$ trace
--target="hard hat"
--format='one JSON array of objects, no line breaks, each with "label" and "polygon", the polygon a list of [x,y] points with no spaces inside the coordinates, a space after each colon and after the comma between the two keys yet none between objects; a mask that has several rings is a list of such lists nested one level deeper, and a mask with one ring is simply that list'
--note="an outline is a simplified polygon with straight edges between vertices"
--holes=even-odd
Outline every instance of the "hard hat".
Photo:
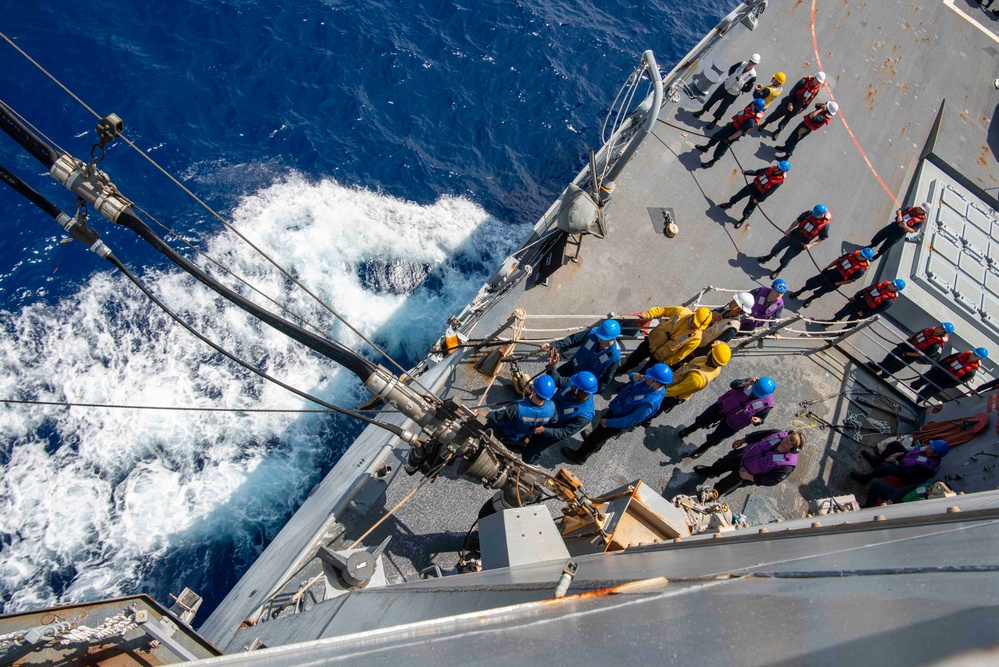
[{"label": "hard hat", "polygon": [[789,172],[791,167],[789,161],[783,160],[776,163],[776,166],[784,172]]},{"label": "hard hat", "polygon": [[703,307],[695,309],[693,316],[693,322],[698,329],[703,330],[707,328],[711,322],[712,318],[710,309]]},{"label": "hard hat", "polygon": [[591,394],[596,392],[598,387],[598,381],[594,374],[588,371],[581,371],[570,377],[570,382],[573,386],[582,391]]},{"label": "hard hat", "polygon": [[757,111],[762,111],[765,109],[766,105],[765,101],[760,98],[755,98],[752,103],[753,108]]},{"label": "hard hat", "polygon": [[752,394],[758,398],[762,398],[771,395],[774,391],[776,387],[775,381],[770,376],[765,376],[758,379],[752,386]]},{"label": "hard hat", "polygon": [[875,251],[871,248],[863,248],[860,252],[861,256],[868,260],[873,260],[875,256]]},{"label": "hard hat", "polygon": [[906,282],[901,278],[897,278],[892,281],[897,290],[900,291],[904,290],[906,286]]},{"label": "hard hat", "polygon": [[755,53],[750,57],[749,61],[755,64],[759,64],[761,62],[761,58],[760,54],[756,53]]},{"label": "hard hat", "polygon": [[662,363],[657,363],[650,368],[646,373],[646,377],[650,378],[654,381],[664,385],[667,385],[671,383],[673,379],[673,372],[668,366]]},{"label": "hard hat", "polygon": [[782,72],[777,72],[772,78],[776,80],[781,84],[784,84],[786,81],[786,75]]},{"label": "hard hat", "polygon": [[988,349],[984,347],[977,347],[974,351],[975,355],[982,359],[987,359],[989,355]]},{"label": "hard hat", "polygon": [[771,289],[781,294],[787,293],[788,288],[787,283],[782,279],[777,279],[771,284]]},{"label": "hard hat", "polygon": [[948,335],[954,333],[955,329],[954,325],[949,322],[942,322],[940,326],[943,328]]},{"label": "hard hat", "polygon": [[929,445],[934,452],[941,457],[945,456],[950,451],[951,447],[946,441],[938,439],[929,440]]},{"label": "hard hat", "polygon": [[829,102],[827,106],[828,111],[831,116],[835,116],[838,113],[839,107],[838,103],[834,102]]},{"label": "hard hat", "polygon": [[554,396],[556,389],[556,384],[553,378],[548,375],[542,375],[534,380],[534,391],[541,399],[550,399]]},{"label": "hard hat", "polygon": [[717,366],[723,366],[727,364],[731,358],[732,354],[730,346],[724,342],[715,342],[711,348],[711,356]]},{"label": "hard hat", "polygon": [[621,335],[621,329],[620,325],[616,320],[608,319],[603,322],[596,330],[596,335],[600,340],[609,341],[614,340]]},{"label": "hard hat", "polygon": [[752,310],[755,301],[752,295],[746,292],[742,292],[735,295],[734,299],[746,315],[749,314]]},{"label": "hard hat", "polygon": [[818,204],[813,207],[812,212],[813,217],[819,217],[823,216],[827,213],[828,209],[826,205],[822,204]]},{"label": "hard hat", "polygon": [[925,202],[921,204],[920,203],[919,208],[923,210],[924,213],[928,214],[932,207],[932,204],[929,202]]},{"label": "hard hat", "polygon": [[826,75],[823,71],[819,71],[816,75],[815,77],[817,81],[821,84],[823,84],[826,80]]}]

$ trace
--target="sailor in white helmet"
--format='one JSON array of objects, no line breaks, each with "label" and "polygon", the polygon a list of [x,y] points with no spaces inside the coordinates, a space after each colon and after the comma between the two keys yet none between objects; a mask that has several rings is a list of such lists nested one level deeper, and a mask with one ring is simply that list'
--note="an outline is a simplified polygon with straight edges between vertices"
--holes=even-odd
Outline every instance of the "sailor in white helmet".
[{"label": "sailor in white helmet", "polygon": [[777,128],[773,132],[772,137],[776,139],[793,117],[803,112],[812,102],[825,82],[827,76],[820,70],[816,75],[803,77],[794,85],[786,99],[776,106],[759,127],[760,133],[771,123],[778,122]]},{"label": "sailor in white helmet", "polygon": [[741,323],[751,312],[754,304],[754,297],[746,291],[736,294],[728,304],[715,309],[711,310],[711,320],[701,337],[701,344],[682,360],[682,364],[695,358],[708,354],[713,343],[718,342],[730,343],[738,335]]},{"label": "sailor in white helmet", "polygon": [[840,106],[835,102],[827,103],[816,103],[815,110],[805,116],[802,121],[792,132],[783,146],[778,147],[777,151],[785,153],[785,158],[790,157],[800,140],[814,131],[830,123],[837,114]]},{"label": "sailor in white helmet", "polygon": [[722,84],[716,89],[700,111],[693,114],[698,120],[716,103],[720,104],[713,114],[713,120],[707,125],[707,129],[714,128],[735,100],[741,95],[754,89],[757,77],[755,66],[760,63],[761,57],[758,53],[754,53],[749,60],[737,63],[728,70],[728,76]]}]

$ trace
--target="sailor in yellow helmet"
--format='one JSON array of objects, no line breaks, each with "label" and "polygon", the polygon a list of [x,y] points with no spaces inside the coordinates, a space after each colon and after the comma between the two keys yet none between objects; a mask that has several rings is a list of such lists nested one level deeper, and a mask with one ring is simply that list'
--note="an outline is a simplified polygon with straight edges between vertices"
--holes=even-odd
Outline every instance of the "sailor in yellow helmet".
[{"label": "sailor in yellow helmet", "polygon": [[628,373],[644,360],[649,359],[645,369],[656,363],[663,363],[669,366],[678,365],[686,356],[700,345],[703,332],[712,322],[711,310],[701,307],[694,311],[682,306],[674,307],[654,307],[644,312],[630,314],[645,320],[660,319],[660,323],[650,332],[646,338],[627,358],[617,371],[618,375]]},{"label": "sailor in yellow helmet", "polygon": [[763,108],[768,108],[771,102],[782,94],[783,90],[783,85],[786,81],[786,75],[782,72],[778,72],[772,77],[770,85],[765,87],[761,85],[757,85],[754,91],[753,98],[763,99],[765,107]]},{"label": "sailor in yellow helmet", "polygon": [[673,382],[667,386],[665,396],[658,410],[642,425],[647,426],[659,415],[670,411],[678,405],[686,401],[696,393],[702,390],[721,373],[721,369],[728,363],[732,355],[731,347],[725,342],[716,342],[711,347],[709,354],[693,359],[674,372],[673,377]]}]

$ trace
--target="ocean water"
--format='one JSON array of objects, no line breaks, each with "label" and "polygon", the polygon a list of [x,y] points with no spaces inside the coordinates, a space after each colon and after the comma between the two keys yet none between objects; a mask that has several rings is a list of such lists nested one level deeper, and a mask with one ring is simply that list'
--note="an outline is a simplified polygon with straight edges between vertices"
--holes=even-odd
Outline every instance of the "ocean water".
[{"label": "ocean water", "polygon": [[[128,137],[403,364],[414,364],[582,165],[618,88],[648,47],[668,69],[736,2],[732,0],[473,2],[183,0],[167,3],[97,0],[91,3],[9,2],[0,29],[97,112],[121,115]],[[146,591],[163,602],[186,585],[205,596],[205,618],[362,428],[350,418],[297,411],[316,407],[225,361],[159,312],[125,279],[78,243],[66,244],[52,220],[3,187],[0,198],[5,223],[0,246],[0,399],[125,405],[288,409],[286,413],[159,411],[4,404],[0,409],[0,612]],[[126,231],[94,218],[103,239],[165,302],[212,339],[275,376],[334,403],[356,407],[366,396],[353,377],[219,300]],[[102,164],[121,191],[146,211],[263,291],[358,350],[361,342],[127,146],[117,143]],[[94,117],[5,43],[0,43],[0,97],[60,147],[85,158],[94,143]],[[75,202],[10,140],[1,136],[0,162],[67,211]]]}]

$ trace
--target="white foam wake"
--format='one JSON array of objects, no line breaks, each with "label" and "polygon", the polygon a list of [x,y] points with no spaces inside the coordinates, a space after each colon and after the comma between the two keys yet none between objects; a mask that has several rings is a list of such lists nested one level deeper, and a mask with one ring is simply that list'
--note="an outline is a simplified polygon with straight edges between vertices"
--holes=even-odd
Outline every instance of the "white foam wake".
[{"label": "white foam wake", "polygon": [[[344,430],[325,415],[170,412],[7,406],[0,412],[0,598],[5,612],[129,593],[139,589],[177,590],[185,581],[157,581],[158,573],[185,570],[170,558],[213,542],[230,545],[227,557],[250,559],[316,480],[317,471],[346,443],[329,443]],[[391,354],[415,357],[443,331],[445,318],[463,305],[523,232],[494,220],[470,201],[448,197],[426,207],[326,181],[315,183],[294,175],[243,200],[232,215],[236,225],[363,332],[378,339]],[[221,407],[312,408],[304,401],[226,362],[167,318],[121,277],[103,272],[54,306],[40,304],[0,315],[6,334],[0,341],[0,397],[95,403]],[[155,293],[213,339],[285,381],[339,404],[356,403],[361,393],[352,377],[219,299],[182,273],[171,271],[143,276]],[[361,348],[355,337],[233,235],[221,232],[208,241],[210,254],[283,303],[309,316],[352,347]]]}]

